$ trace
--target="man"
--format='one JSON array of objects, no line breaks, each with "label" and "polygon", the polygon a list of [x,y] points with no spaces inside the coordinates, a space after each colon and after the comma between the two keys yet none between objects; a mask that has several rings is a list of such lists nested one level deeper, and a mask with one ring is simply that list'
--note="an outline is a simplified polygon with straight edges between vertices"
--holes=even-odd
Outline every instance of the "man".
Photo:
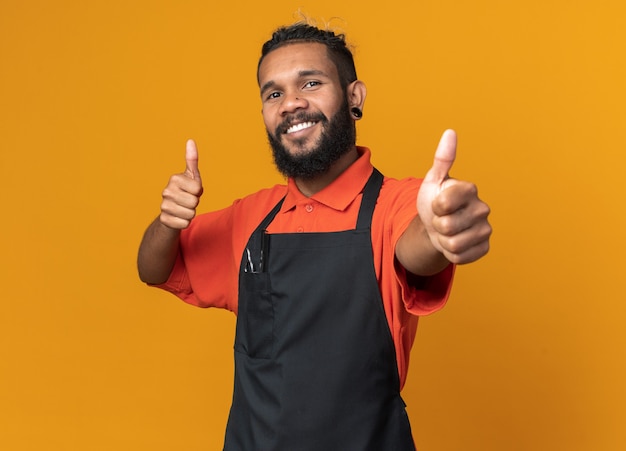
[{"label": "man", "polygon": [[257,74],[263,108],[262,115],[278,169],[288,178],[288,182],[237,200],[230,208],[194,217],[203,191],[194,141],[187,142],[185,172],[172,176],[162,195],[161,214],[147,229],[139,251],[138,264],[141,280],[170,291],[195,306],[228,308],[237,314],[234,394],[225,439],[225,450],[415,450],[400,390],[405,380],[418,317],[442,308],[448,295],[455,265],[475,261],[488,252],[491,229],[487,219],[490,208],[478,198],[475,185],[447,177],[455,156],[456,140],[454,132],[446,130],[436,151],[434,165],[424,179],[396,180],[384,177],[370,164],[370,150],[356,146],[355,121],[361,119],[367,88],[357,78],[352,56],[342,36],[301,23],[278,29],[263,47]]}]

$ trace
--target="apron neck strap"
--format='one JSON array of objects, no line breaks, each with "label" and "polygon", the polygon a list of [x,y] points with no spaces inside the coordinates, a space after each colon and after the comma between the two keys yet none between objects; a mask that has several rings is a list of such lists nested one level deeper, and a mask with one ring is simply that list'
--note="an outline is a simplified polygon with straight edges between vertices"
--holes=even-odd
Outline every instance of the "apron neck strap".
[{"label": "apron neck strap", "polygon": [[384,177],[375,167],[364,189],[356,227],[358,229],[366,229],[371,227],[372,218],[374,210],[383,181]]}]

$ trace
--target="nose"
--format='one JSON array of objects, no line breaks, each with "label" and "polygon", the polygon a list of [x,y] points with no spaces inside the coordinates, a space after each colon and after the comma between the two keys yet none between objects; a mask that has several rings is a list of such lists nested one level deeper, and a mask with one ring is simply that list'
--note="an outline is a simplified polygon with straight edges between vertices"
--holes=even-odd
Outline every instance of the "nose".
[{"label": "nose", "polygon": [[291,114],[295,112],[300,109],[306,109],[308,106],[308,101],[299,94],[301,93],[295,93],[289,94],[285,93],[281,104],[280,113],[282,115]]}]

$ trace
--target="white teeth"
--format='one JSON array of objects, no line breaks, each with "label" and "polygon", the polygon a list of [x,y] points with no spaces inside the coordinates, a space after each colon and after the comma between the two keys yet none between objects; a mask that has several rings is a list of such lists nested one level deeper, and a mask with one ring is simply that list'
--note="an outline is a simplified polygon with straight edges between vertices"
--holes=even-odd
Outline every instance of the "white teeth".
[{"label": "white teeth", "polygon": [[306,122],[302,123],[296,124],[288,128],[286,132],[287,134],[292,133],[311,127],[316,124],[314,123],[316,122]]}]

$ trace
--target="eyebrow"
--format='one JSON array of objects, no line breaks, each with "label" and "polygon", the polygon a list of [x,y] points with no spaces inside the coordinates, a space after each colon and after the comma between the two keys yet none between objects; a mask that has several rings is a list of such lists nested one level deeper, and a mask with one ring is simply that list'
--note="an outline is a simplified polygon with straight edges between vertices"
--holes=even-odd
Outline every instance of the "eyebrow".
[{"label": "eyebrow", "polygon": [[[324,71],[313,69],[309,69],[307,70],[302,70],[298,72],[298,77],[301,78],[310,76],[314,75],[328,77],[328,76]],[[263,93],[277,84],[274,80],[270,80],[263,85],[260,90],[260,93],[263,94]]]}]

